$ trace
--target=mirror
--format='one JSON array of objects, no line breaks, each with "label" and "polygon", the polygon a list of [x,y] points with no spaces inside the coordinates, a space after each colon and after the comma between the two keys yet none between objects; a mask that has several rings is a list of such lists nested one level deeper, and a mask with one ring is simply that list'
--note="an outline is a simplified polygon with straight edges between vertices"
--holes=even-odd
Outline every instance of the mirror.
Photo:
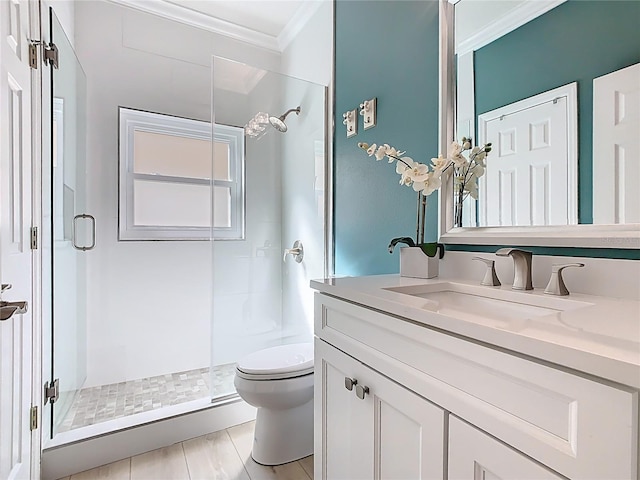
[{"label": "mirror", "polygon": [[[442,192],[442,239],[447,243],[503,243],[514,235],[513,243],[558,246],[596,246],[622,248],[640,248],[640,196],[637,186],[640,181],[640,142],[637,132],[640,127],[640,52],[637,47],[637,19],[640,14],[640,3],[620,1],[538,0],[459,0],[453,7],[450,3],[443,5],[446,33],[440,48],[449,49],[440,77],[451,83],[444,86],[441,106],[445,107],[447,90],[456,92],[455,107],[448,107],[446,120],[451,136],[445,139],[446,126],[441,133],[441,144],[466,137],[479,146],[491,141],[493,148],[486,161],[486,174],[479,179],[477,201],[469,196],[465,199],[461,225],[454,222],[452,187]],[[557,237],[578,237],[582,240],[576,244]]]}]

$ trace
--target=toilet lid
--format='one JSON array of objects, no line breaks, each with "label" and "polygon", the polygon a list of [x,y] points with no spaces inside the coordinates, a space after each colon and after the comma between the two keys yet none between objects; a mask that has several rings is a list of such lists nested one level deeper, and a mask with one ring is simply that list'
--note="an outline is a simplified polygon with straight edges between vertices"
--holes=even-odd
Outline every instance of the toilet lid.
[{"label": "toilet lid", "polygon": [[313,371],[313,343],[299,343],[295,344],[283,345],[265,349],[251,354],[245,357],[238,362],[237,369],[241,372],[254,375],[294,374],[297,375]]}]

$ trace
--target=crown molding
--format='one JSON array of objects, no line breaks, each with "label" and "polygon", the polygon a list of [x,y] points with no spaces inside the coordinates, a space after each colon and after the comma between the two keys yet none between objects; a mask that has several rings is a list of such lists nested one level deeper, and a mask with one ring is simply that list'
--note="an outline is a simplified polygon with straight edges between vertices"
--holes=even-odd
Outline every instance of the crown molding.
[{"label": "crown molding", "polygon": [[277,38],[278,46],[281,52],[284,51],[291,42],[302,30],[319,9],[327,0],[316,0],[310,1],[309,0],[302,2],[302,4]]},{"label": "crown molding", "polygon": [[521,5],[508,13],[494,20],[476,34],[456,46],[456,54],[461,55],[476,50],[488,44],[552,9],[565,2],[567,0],[539,0],[525,2]]},{"label": "crown molding", "polygon": [[106,0],[112,3],[121,5],[189,25],[232,38],[249,44],[276,52],[281,53],[278,37],[266,34],[216,18],[188,8],[160,0],[156,1],[136,0]]}]

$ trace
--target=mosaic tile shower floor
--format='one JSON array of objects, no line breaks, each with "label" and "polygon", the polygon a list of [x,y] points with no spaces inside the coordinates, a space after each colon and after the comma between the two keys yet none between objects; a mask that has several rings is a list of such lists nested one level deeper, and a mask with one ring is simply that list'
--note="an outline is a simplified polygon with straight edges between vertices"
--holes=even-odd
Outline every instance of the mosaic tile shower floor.
[{"label": "mosaic tile shower floor", "polygon": [[81,389],[57,432],[62,432],[143,412],[212,396],[210,383],[213,378],[213,395],[224,395],[235,391],[233,383],[235,372],[235,364],[215,366],[211,376],[209,368],[205,368],[145,378],[124,382]]}]

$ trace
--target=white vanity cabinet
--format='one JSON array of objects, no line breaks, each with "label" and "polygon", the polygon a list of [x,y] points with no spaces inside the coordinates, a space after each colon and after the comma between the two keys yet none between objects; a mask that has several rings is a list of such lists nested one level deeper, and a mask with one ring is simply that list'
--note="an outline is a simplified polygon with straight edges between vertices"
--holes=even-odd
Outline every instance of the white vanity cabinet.
[{"label": "white vanity cabinet", "polygon": [[564,478],[536,462],[479,430],[463,422],[458,418],[451,416],[449,424],[449,438],[448,479],[490,480],[507,479],[530,480],[560,480]]},{"label": "white vanity cabinet", "polygon": [[320,430],[318,437],[322,454],[315,459],[316,465],[323,463],[318,478],[354,480],[444,478],[444,446],[443,439],[445,412],[421,397],[393,382],[321,340],[316,339],[315,354],[318,360],[315,371],[316,391],[321,391],[323,401],[315,403],[323,422],[317,426]]},{"label": "white vanity cabinet", "polygon": [[[556,478],[613,480],[638,478],[638,390],[596,378],[425,325],[354,303],[359,298],[341,299],[322,293],[315,293],[315,393],[315,471],[317,480],[388,479],[442,479],[446,471],[449,479],[500,478],[504,480]],[[369,387],[362,400],[345,387],[345,378],[357,380],[357,385]]]}]

